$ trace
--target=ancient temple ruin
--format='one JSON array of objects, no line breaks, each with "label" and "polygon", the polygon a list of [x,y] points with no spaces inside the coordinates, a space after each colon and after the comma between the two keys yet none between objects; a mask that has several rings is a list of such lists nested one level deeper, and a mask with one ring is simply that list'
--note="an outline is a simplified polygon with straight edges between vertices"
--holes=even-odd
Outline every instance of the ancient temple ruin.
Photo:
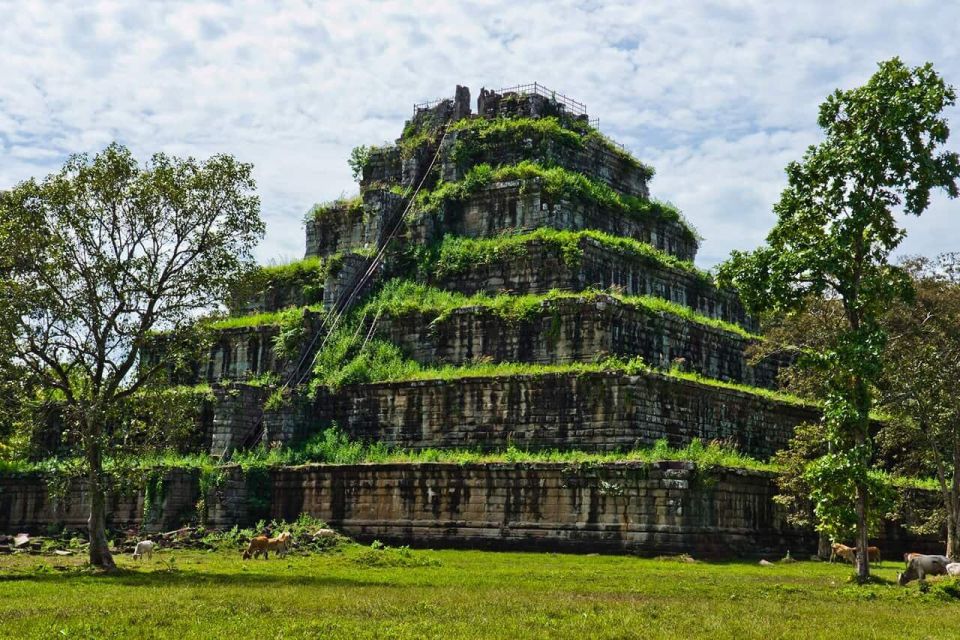
[{"label": "ancient temple ruin", "polygon": [[[359,196],[316,207],[306,218],[306,251],[303,263],[265,269],[231,303],[234,318],[213,325],[216,335],[208,356],[174,377],[182,384],[210,384],[190,445],[229,462],[232,452],[261,446],[296,446],[336,424],[350,439],[402,449],[623,451],[665,440],[673,447],[719,439],[763,461],[787,444],[795,425],[820,417],[816,407],[773,392],[781,361],[749,359],[758,328],[732,292],[718,289],[709,274],[693,266],[699,235],[675,207],[651,197],[652,170],[598,130],[583,104],[535,84],[495,91],[481,90],[473,112],[469,89],[457,87],[453,98],[417,106],[396,143],[355,152]],[[770,473],[740,469],[701,469],[689,462],[579,464],[505,461],[472,464],[404,463],[284,467],[251,481],[239,467],[228,466],[215,490],[203,496],[197,470],[170,470],[162,506],[144,525],[170,528],[192,518],[202,497],[207,521],[215,527],[311,513],[351,536],[414,544],[729,555],[810,546],[813,533],[791,528],[771,498],[777,492]],[[86,522],[81,486],[70,501],[52,504],[35,478],[0,478],[0,529]],[[114,524],[142,521],[143,496],[113,496]],[[382,359],[389,352],[393,369],[377,378],[376,366],[352,374],[357,358]],[[162,336],[145,356],[151,363],[165,358]],[[891,540],[904,533],[891,527]]]}]

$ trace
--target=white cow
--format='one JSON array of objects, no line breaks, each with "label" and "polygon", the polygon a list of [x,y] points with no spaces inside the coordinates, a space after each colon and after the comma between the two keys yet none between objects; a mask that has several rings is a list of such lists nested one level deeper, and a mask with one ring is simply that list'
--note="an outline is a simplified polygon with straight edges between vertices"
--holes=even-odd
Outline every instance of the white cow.
[{"label": "white cow", "polygon": [[139,559],[145,556],[149,559],[152,558],[152,554],[157,545],[156,543],[150,540],[145,540],[138,542],[133,553],[133,559]]},{"label": "white cow", "polygon": [[954,562],[946,565],[947,574],[951,576],[960,576],[960,562]]}]

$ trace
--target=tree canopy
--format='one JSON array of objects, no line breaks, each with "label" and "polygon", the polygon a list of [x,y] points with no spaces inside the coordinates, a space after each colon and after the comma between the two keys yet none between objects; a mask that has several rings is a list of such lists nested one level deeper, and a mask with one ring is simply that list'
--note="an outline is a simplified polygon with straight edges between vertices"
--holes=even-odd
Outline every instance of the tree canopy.
[{"label": "tree canopy", "polygon": [[7,383],[26,374],[35,386],[56,399],[85,463],[92,498],[90,562],[112,568],[104,532],[103,495],[103,460],[113,441],[111,430],[124,428],[120,412],[124,401],[144,388],[164,368],[137,366],[140,351],[151,332],[162,330],[175,333],[187,330],[199,315],[215,308],[253,263],[252,250],[264,231],[251,166],[221,154],[202,162],[156,154],[142,167],[125,147],[114,143],[95,156],[73,155],[58,172],[41,180],[29,179],[0,196],[0,236],[4,240],[0,254],[0,345],[11,357],[5,361]]},{"label": "tree canopy", "polygon": [[823,380],[825,392],[825,423],[832,450],[809,465],[810,480],[822,493],[814,498],[821,526],[828,527],[836,506],[832,498],[844,487],[856,488],[858,574],[862,580],[870,575],[866,557],[869,481],[867,471],[872,450],[868,429],[874,387],[882,374],[885,336],[878,319],[894,301],[911,297],[910,277],[889,259],[905,235],[896,214],[919,215],[929,206],[932,190],[939,189],[956,198],[960,161],[956,153],[942,149],[950,133],[942,111],[955,103],[955,92],[928,64],[910,69],[896,58],[880,63],[878,71],[861,87],[833,92],[820,107],[818,122],[824,133],[824,141],[809,147],[801,160],[786,167],[787,185],[774,208],[778,221],[767,236],[766,245],[752,252],[737,252],[720,268],[720,281],[737,288],[748,308],[760,313],[801,311],[814,298],[836,299],[843,310],[844,329],[820,349],[806,351],[800,363],[816,370]]}]

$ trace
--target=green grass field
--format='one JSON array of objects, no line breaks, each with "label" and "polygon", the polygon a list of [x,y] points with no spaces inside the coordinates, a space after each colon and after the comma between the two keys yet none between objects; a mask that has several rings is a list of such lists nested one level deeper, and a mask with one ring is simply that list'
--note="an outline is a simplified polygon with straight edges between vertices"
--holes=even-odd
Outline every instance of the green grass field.
[{"label": "green grass field", "polygon": [[[350,545],[323,554],[244,562],[233,552],[166,551],[136,565],[129,557],[119,558],[119,575],[96,575],[82,568],[82,559],[27,556],[0,556],[0,635],[4,638],[252,638],[627,638],[960,638],[960,601],[949,597],[951,581],[934,582],[928,593],[921,593],[916,582],[904,589],[888,583],[859,587],[847,583],[851,567],[810,562],[763,567],[752,562],[687,564],[673,561],[629,557],[459,551],[380,550]],[[899,563],[885,562],[875,573],[880,579],[893,580]]]}]

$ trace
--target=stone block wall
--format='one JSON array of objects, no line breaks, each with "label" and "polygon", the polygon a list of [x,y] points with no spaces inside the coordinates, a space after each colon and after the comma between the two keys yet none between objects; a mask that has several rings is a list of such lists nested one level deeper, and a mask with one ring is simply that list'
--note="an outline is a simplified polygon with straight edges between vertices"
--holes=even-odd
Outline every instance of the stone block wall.
[{"label": "stone block wall", "polygon": [[[532,161],[548,166],[556,166],[585,175],[623,194],[645,199],[649,198],[648,169],[632,162],[625,154],[620,154],[598,140],[588,139],[582,148],[565,145],[535,133],[518,144],[504,144],[482,150],[471,131],[458,131],[449,133],[443,143],[440,160],[442,178],[447,181],[460,181],[472,166],[483,163],[496,167],[517,164],[524,161]],[[459,142],[461,148],[475,151],[469,154],[469,162],[458,161],[452,152]]]},{"label": "stone block wall", "polygon": [[784,403],[749,393],[651,373],[628,375],[617,372],[502,376],[348,385],[331,394],[317,394],[311,419],[302,424],[296,437],[306,437],[335,422],[353,437],[408,449],[442,448],[503,449],[509,444],[526,449],[609,451],[652,445],[659,439],[667,439],[671,446],[685,446],[693,439],[724,440],[749,456],[765,459],[786,446],[796,424],[820,419],[819,411],[812,407]]},{"label": "stone block wall", "polygon": [[461,308],[440,319],[433,313],[416,312],[400,316],[382,316],[377,325],[377,334],[401,347],[407,356],[426,364],[467,364],[480,360],[550,364],[574,362],[593,362],[605,356],[640,357],[648,364],[665,370],[675,366],[713,378],[774,389],[780,363],[770,360],[750,365],[745,351],[754,342],[735,333],[692,322],[680,317],[625,304],[610,295],[583,299],[556,299],[548,301],[535,312],[519,319],[505,318],[483,307]]},{"label": "stone block wall", "polygon": [[776,490],[768,474],[731,470],[703,472],[690,463],[665,463],[649,465],[637,463],[595,465],[519,464],[457,465],[453,464],[324,466],[305,467],[278,471],[274,478],[273,517],[290,519],[303,511],[322,519],[351,536],[413,545],[621,552],[651,554],[687,552],[697,557],[751,555],[815,550],[815,537],[789,526],[771,499]]},{"label": "stone block wall", "polygon": [[[781,557],[789,549],[796,558],[816,551],[815,533],[790,526],[772,498],[778,491],[771,473],[723,468],[704,469],[686,462],[594,464],[537,463],[324,465],[279,468],[250,478],[237,467],[226,467],[222,483],[206,498],[205,524],[218,528],[253,525],[259,519],[277,518],[292,521],[303,512],[324,520],[344,534],[365,541],[376,539],[393,544],[440,547],[622,552],[644,554],[689,553],[695,557]],[[45,532],[49,526],[85,529],[89,504],[81,483],[75,483],[65,501],[50,501],[43,478],[36,474],[0,475],[0,532]],[[191,470],[172,470],[166,475],[164,501],[156,519],[143,525],[143,494],[109,497],[109,526],[119,529],[142,525],[146,531],[168,531],[198,519],[199,474]],[[872,540],[889,560],[906,551],[942,552],[941,536],[915,536],[902,526],[916,523],[908,516],[902,522],[888,523],[880,536]],[[910,499],[932,506],[938,498],[935,492],[921,492]]]},{"label": "stone block wall", "polygon": [[626,295],[647,295],[665,299],[690,308],[704,315],[740,325],[753,332],[758,329],[757,322],[747,315],[735,292],[717,289],[711,282],[688,271],[666,267],[657,262],[617,250],[590,238],[582,238],[579,245],[583,257],[573,265],[564,260],[559,246],[541,241],[530,241],[524,254],[508,254],[491,263],[475,265],[467,272],[437,275],[428,271],[422,275],[434,286],[466,294],[511,292],[517,294],[544,294],[555,289],[571,291],[614,288]]},{"label": "stone block wall", "polygon": [[[324,520],[345,533],[364,541],[376,539],[394,544],[512,549],[626,552],[647,555],[689,553],[697,558],[747,556],[782,557],[789,549],[795,558],[816,552],[816,534],[796,528],[786,523],[783,511],[771,499],[778,492],[771,474],[737,469],[701,469],[687,462],[589,464],[585,465],[531,463],[310,466],[278,470],[273,477],[272,517],[290,520],[303,511]],[[919,537],[892,523],[877,541],[888,559],[910,549],[943,552],[936,536]]]},{"label": "stone block wall", "polygon": [[593,203],[568,201],[550,202],[543,194],[538,178],[495,183],[471,196],[464,202],[446,202],[440,214],[421,216],[415,224],[411,224],[411,240],[425,245],[439,240],[446,234],[470,237],[489,237],[516,230],[533,230],[540,227],[568,230],[592,229],[645,242],[683,260],[693,261],[697,250],[697,242],[679,222],[652,219],[644,220],[608,210]]},{"label": "stone block wall", "polygon": [[[44,534],[49,527],[87,530],[90,504],[85,481],[78,480],[71,483],[65,496],[53,500],[48,494],[46,481],[41,474],[0,474],[0,532],[24,531]],[[199,495],[197,471],[176,469],[168,471],[163,478],[163,501],[151,510],[151,517],[144,522],[144,491],[125,493],[116,491],[107,494],[107,516],[108,526],[119,529],[142,525],[146,531],[166,531],[176,528],[193,516]]]},{"label": "stone block wall", "polygon": [[[280,329],[276,324],[215,330],[207,355],[200,361],[194,362],[183,371],[174,371],[171,363],[169,374],[172,380],[179,384],[213,383],[240,380],[277,370],[279,366],[274,354],[274,341]],[[141,365],[149,367],[165,361],[168,357],[169,335],[154,336],[141,352]]]},{"label": "stone block wall", "polygon": [[211,455],[220,456],[235,450],[251,446],[258,432],[263,426],[263,407],[269,394],[268,388],[245,385],[235,385],[228,387],[214,387],[213,392],[216,398],[209,450]]},{"label": "stone block wall", "polygon": [[402,159],[399,147],[394,145],[371,149],[366,163],[363,168],[363,172],[360,184],[362,188],[372,187],[379,184],[400,184],[403,177]]},{"label": "stone block wall", "polygon": [[[323,295],[323,308],[328,311],[332,309],[340,302],[342,303],[359,282],[371,265],[371,259],[369,255],[350,252],[343,255],[342,264],[336,272],[329,275],[325,281]],[[383,270],[383,264],[372,274],[367,283],[358,293],[357,300],[361,299],[364,294],[377,280]]]},{"label": "stone block wall", "polygon": [[363,192],[363,208],[353,209],[345,205],[329,210],[319,217],[306,220],[306,248],[305,257],[319,256],[324,257],[343,252],[375,249],[388,231],[389,224],[400,207],[402,201],[402,197],[385,189],[368,189]]},{"label": "stone block wall", "polygon": [[202,380],[212,383],[216,382],[241,380],[268,372],[276,371],[278,364],[275,359],[273,345],[280,328],[271,324],[253,327],[243,327],[221,330],[217,332],[206,363],[201,368]]}]

